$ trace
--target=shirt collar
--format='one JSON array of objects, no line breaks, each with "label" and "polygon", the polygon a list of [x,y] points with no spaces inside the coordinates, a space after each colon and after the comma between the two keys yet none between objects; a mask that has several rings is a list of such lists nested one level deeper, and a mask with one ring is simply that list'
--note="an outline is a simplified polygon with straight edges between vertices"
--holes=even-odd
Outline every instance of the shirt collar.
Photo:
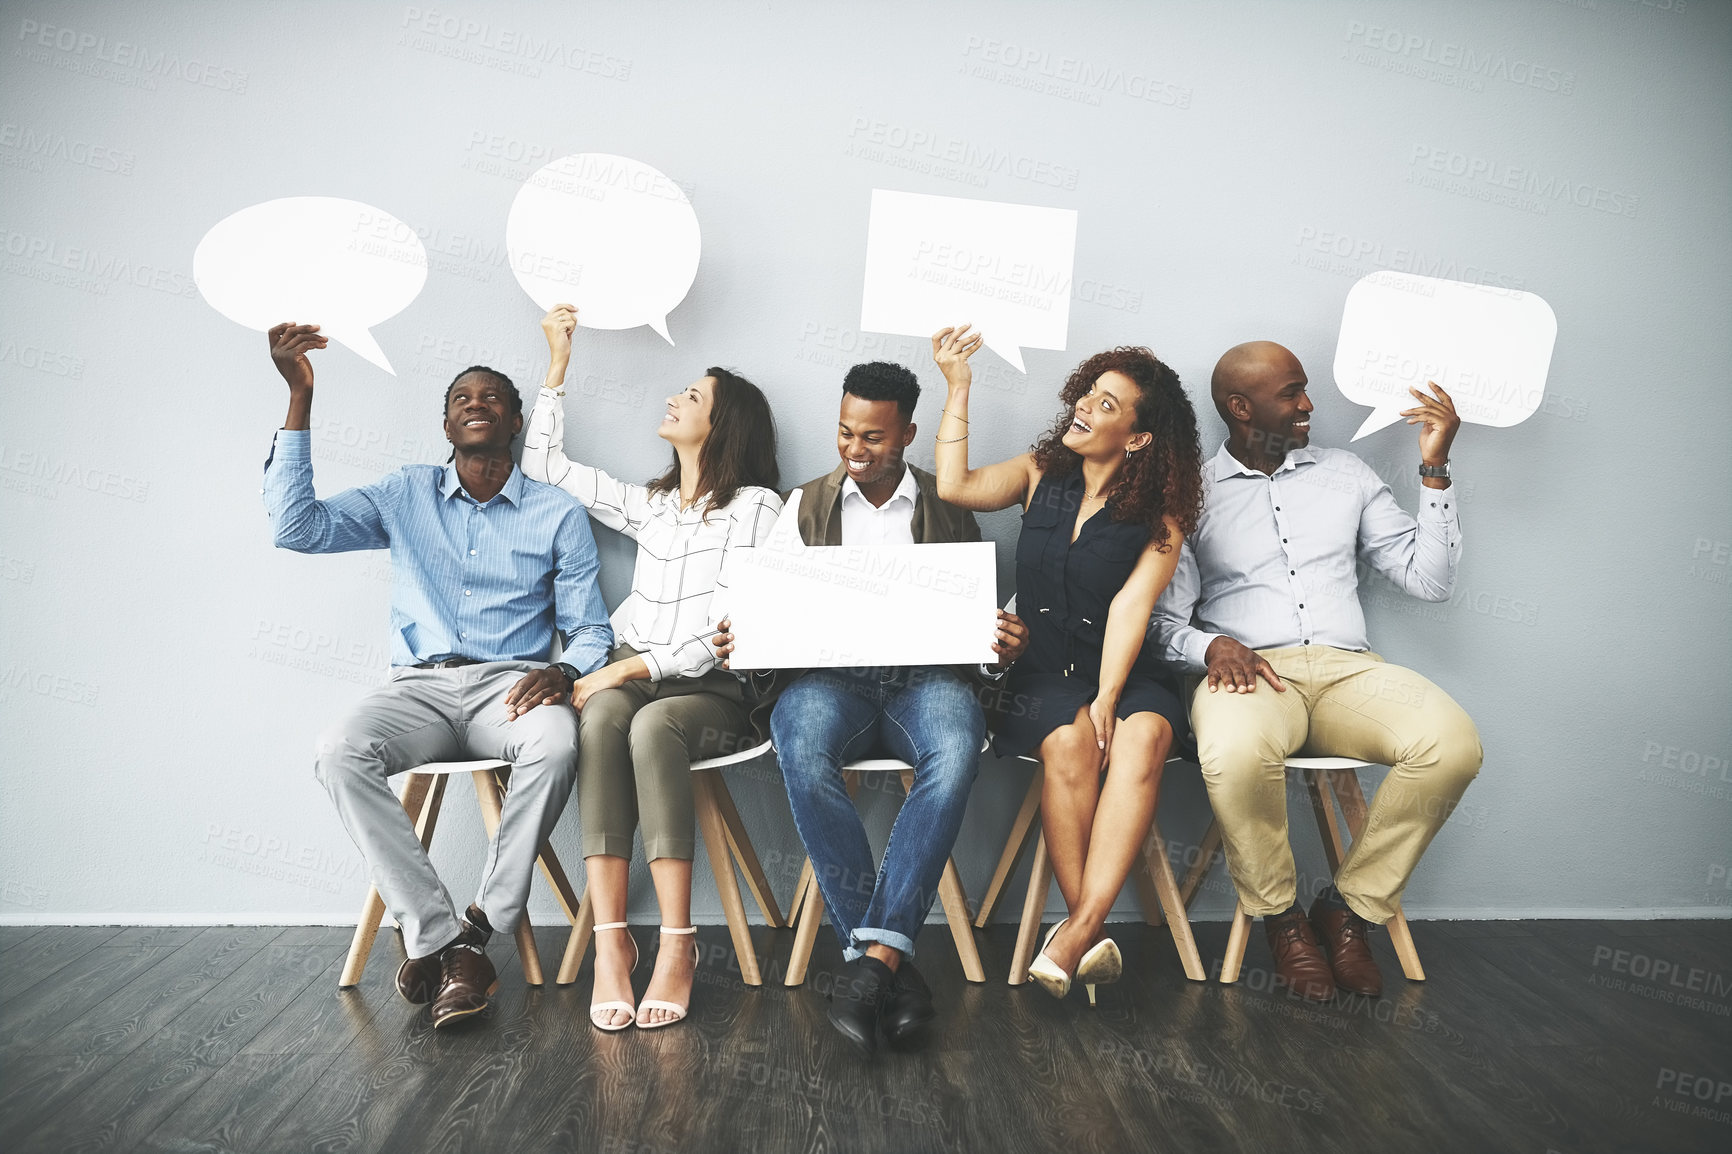
[{"label": "shirt collar", "polygon": [[[1235,475],[1261,477],[1266,475],[1245,465],[1230,453],[1227,443],[1223,442],[1214,459],[1213,479],[1219,481]],[[1276,470],[1276,474],[1292,469],[1303,463],[1314,463],[1317,459],[1315,449],[1308,445],[1289,451],[1281,466]]]},{"label": "shirt collar", "polygon": [[[881,508],[885,508],[898,499],[906,499],[911,506],[917,502],[919,490],[912,468],[905,465],[902,479],[890,497]],[[842,486],[842,498],[844,502],[851,495],[870,504],[852,476],[846,476]]]},{"label": "shirt collar", "polygon": [[[500,493],[513,506],[521,506],[525,480],[523,472],[514,465]],[[439,491],[442,498],[448,500],[463,489],[453,461],[447,462],[441,475]]]}]

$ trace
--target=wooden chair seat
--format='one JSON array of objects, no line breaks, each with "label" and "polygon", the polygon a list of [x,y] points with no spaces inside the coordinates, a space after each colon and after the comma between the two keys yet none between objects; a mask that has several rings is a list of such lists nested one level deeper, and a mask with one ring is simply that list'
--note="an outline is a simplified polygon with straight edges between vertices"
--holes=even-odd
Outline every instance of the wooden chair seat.
[{"label": "wooden chair seat", "polygon": [[[1332,877],[1339,871],[1351,839],[1361,835],[1366,815],[1366,803],[1356,774],[1374,763],[1343,757],[1288,757],[1286,765],[1304,775]],[[1219,981],[1224,984],[1236,983],[1241,970],[1252,920],[1241,904],[1236,904]],[[1406,978],[1412,982],[1426,979],[1404,914],[1398,907],[1386,927]],[[1188,904],[1211,869],[1222,845],[1218,821],[1212,823],[1201,845],[1198,860],[1189,873],[1180,891]],[[1350,839],[1343,839],[1343,819]]]},{"label": "wooden chair seat", "polygon": [[[691,764],[695,812],[727,921],[743,982],[756,987],[763,983],[750,934],[750,927],[734,869],[736,863],[770,928],[786,926],[720,770],[725,767],[745,763],[772,751],[769,741],[733,754],[698,761]],[[593,916],[575,921],[555,982],[564,985],[574,983],[590,944]]]},{"label": "wooden chair seat", "polygon": [[[785,981],[787,987],[803,984],[819,928],[824,920],[825,907],[809,855],[804,862],[790,909],[796,933]],[[967,981],[978,983],[985,982],[985,973],[973,935],[966,897],[953,856],[948,858],[939,885],[939,895]],[[857,794],[860,775],[866,773],[897,773],[905,792],[913,788],[915,767],[904,761],[892,758],[872,758],[851,763],[843,767],[844,781],[851,797]]]},{"label": "wooden chair seat", "polygon": [[[490,839],[496,836],[505,792],[509,787],[510,763],[499,760],[429,763],[403,774],[399,798],[414,825],[424,850],[431,844],[447,783],[452,775],[468,772],[473,779],[485,830]],[[370,885],[339,983],[340,989],[358,985],[387,908],[375,885]],[[575,925],[593,921],[586,895],[580,902],[550,844],[543,842],[536,861],[565,913]],[[530,921],[526,911],[514,935],[525,980],[529,985],[541,985],[544,979]]]},{"label": "wooden chair seat", "polygon": [[[1037,827],[1045,771],[1038,758],[1026,754],[1017,759],[1035,764],[1036,769],[973,925],[984,929],[992,911],[1033,833],[1035,850],[1007,982],[1014,986],[1024,984],[1037,949],[1042,919],[1053,879],[1043,833]],[[1158,819],[1152,822],[1143,857],[1132,871],[1146,923],[1153,926],[1168,924],[1187,979],[1206,982],[1206,973],[1187,918],[1187,901],[1181,897],[1159,830]],[[1170,758],[1168,764],[1184,759]]]}]

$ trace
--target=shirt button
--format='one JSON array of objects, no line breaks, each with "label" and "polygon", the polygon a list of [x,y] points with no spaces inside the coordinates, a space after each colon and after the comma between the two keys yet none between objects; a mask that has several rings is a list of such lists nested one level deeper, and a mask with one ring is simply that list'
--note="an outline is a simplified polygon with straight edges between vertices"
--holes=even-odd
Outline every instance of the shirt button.
[{"label": "shirt button", "polygon": [[471,591],[466,589],[464,592],[464,596],[471,596]]},{"label": "shirt button", "polygon": [[1290,569],[1290,575],[1296,575],[1296,570],[1294,570]]},{"label": "shirt button", "polygon": [[1449,503],[1444,503],[1443,508],[1447,510],[1449,507]]},{"label": "shirt button", "polygon": [[477,554],[477,550],[471,549],[469,551],[469,555],[473,556]]},{"label": "shirt button", "polygon": [[1307,645],[1311,644],[1310,639],[1304,639],[1301,644]]},{"label": "shirt button", "polygon": [[1282,538],[1282,543],[1284,544],[1288,543],[1288,539],[1286,538]]},{"label": "shirt button", "polygon": [[1304,603],[1299,603],[1298,607],[1302,609],[1306,607],[1305,606]]}]

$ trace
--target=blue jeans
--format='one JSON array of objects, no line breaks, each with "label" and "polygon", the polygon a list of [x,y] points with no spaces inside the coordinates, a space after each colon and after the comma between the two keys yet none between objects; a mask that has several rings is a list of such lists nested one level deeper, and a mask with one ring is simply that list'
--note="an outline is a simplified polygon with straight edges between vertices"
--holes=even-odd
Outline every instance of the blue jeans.
[{"label": "blue jeans", "polygon": [[[866,943],[882,943],[912,959],[915,938],[932,906],[976,776],[986,722],[970,686],[943,667],[819,670],[804,675],[782,693],[772,713],[771,731],[788,790],[792,812],[847,961],[861,957]],[[845,786],[841,768],[849,762],[887,754],[914,766],[914,783],[894,823],[881,865],[876,871],[863,823]]]}]

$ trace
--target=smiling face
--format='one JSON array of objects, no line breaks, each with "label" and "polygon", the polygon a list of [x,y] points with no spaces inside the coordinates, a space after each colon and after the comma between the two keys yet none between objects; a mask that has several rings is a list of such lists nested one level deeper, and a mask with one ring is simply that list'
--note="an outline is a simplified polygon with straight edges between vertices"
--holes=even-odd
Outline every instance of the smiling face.
[{"label": "smiling face", "polygon": [[838,451],[850,477],[860,486],[884,483],[894,484],[900,480],[903,464],[903,454],[915,435],[916,426],[904,418],[897,402],[892,400],[868,400],[844,391],[841,402],[838,430]]},{"label": "smiling face", "polygon": [[1087,459],[1108,459],[1120,457],[1147,444],[1152,435],[1138,430],[1135,408],[1141,397],[1141,388],[1128,376],[1114,369],[1101,374],[1073,407],[1072,422],[1061,438],[1063,445]]},{"label": "smiling face", "polygon": [[695,381],[680,392],[667,398],[666,410],[658,428],[658,435],[677,447],[683,446],[692,447],[700,446],[708,436],[712,427],[712,414],[717,383],[713,377],[706,376]]},{"label": "smiling face", "polygon": [[459,377],[448,389],[444,427],[447,438],[458,451],[494,454],[507,452],[512,439],[522,428],[522,416],[513,412],[510,392],[490,373],[470,372]]},{"label": "smiling face", "polygon": [[1242,403],[1233,408],[1232,416],[1247,427],[1247,442],[1269,458],[1283,458],[1288,451],[1308,445],[1313,406],[1307,394],[1308,379],[1298,359],[1289,351],[1279,346],[1270,346],[1243,368],[1233,389],[1234,398]]}]

